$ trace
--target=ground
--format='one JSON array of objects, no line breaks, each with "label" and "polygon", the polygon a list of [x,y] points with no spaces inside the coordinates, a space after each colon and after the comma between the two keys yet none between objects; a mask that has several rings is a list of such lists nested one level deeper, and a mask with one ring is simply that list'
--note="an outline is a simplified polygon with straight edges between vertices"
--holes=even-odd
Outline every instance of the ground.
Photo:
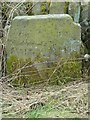
[{"label": "ground", "polygon": [[28,117],[30,118],[37,117],[35,118],[39,117],[43,118],[50,117],[57,118],[55,117],[64,118],[76,117],[79,118],[87,118],[88,116],[88,83],[85,81],[80,81],[76,82],[72,82],[65,85],[60,86],[54,85],[51,86],[49,85],[46,86],[45,84],[35,85],[28,88],[23,88],[13,87],[13,86],[0,83],[2,87],[2,111],[3,117],[10,117],[21,118]]}]

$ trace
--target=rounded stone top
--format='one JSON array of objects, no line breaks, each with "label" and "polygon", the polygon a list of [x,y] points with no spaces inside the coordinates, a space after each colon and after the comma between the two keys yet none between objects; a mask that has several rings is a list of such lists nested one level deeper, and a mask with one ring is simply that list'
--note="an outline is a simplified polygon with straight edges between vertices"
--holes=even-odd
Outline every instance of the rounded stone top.
[{"label": "rounded stone top", "polygon": [[49,14],[47,15],[41,15],[27,16],[17,16],[13,19],[15,20],[18,19],[22,20],[21,19],[25,20],[24,19],[26,20],[35,19],[49,19],[47,18],[56,19],[66,19],[64,18],[69,19],[73,21],[71,16],[67,14]]}]

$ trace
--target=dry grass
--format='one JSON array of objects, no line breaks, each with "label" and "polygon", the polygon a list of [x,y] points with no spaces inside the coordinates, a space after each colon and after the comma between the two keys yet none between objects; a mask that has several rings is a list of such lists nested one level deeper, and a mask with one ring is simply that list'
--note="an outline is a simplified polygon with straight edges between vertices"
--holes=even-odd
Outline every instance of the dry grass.
[{"label": "dry grass", "polygon": [[[49,117],[65,117],[67,118],[70,114],[74,117],[76,115],[79,117],[84,117],[84,118],[88,116],[88,84],[85,82],[80,81],[78,82],[73,82],[66,85],[60,86],[54,85],[52,86],[48,85],[46,86],[43,84],[32,86],[29,88],[16,88],[9,86],[5,85],[7,84],[2,84],[2,113],[4,117],[19,117],[21,118],[26,116],[24,115],[28,115],[28,111],[32,112],[31,116],[29,115],[28,117]],[[60,110],[61,111],[65,111],[66,113],[61,116]],[[33,112],[34,112],[37,111],[37,114],[33,116]],[[47,113],[43,115],[44,112],[49,110],[49,112],[45,112]],[[39,116],[37,116],[39,112],[40,112]],[[56,111],[57,108],[57,112],[54,111]],[[54,114],[55,113],[55,116]]]}]

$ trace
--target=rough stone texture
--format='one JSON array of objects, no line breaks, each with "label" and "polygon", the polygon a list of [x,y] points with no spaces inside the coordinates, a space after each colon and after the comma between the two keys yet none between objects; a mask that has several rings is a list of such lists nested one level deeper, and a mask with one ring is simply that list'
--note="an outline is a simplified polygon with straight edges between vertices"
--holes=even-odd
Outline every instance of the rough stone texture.
[{"label": "rough stone texture", "polygon": [[80,3],[78,2],[70,2],[69,5],[68,14],[73,18],[74,22],[75,22],[79,23],[80,17]]},{"label": "rough stone texture", "polygon": [[50,14],[64,14],[65,12],[65,2],[52,2],[50,8]]},{"label": "rough stone texture", "polygon": [[[2,38],[2,25],[1,21],[2,17],[1,14],[1,10],[0,11],[0,38],[1,38]],[[0,79],[1,77],[1,44],[2,44],[0,39]],[[0,7],[1,9],[1,4],[0,3]]]},{"label": "rough stone texture", "polygon": [[40,15],[41,13],[41,2],[40,2],[36,1],[38,2],[33,2],[34,7],[32,9],[33,14],[36,15]]},{"label": "rough stone texture", "polygon": [[2,38],[3,34],[2,26],[1,21],[0,19],[0,38]]},{"label": "rough stone texture", "polygon": [[[25,16],[17,17],[13,20],[9,35],[7,43],[7,46],[8,54],[15,54],[16,50],[19,57],[24,58],[31,57],[33,61],[34,60],[35,60],[36,55],[41,55],[43,58],[45,54],[45,56],[51,58],[49,59],[54,59],[56,58],[55,53],[58,53],[60,56],[60,50],[64,52],[65,46],[67,50],[66,50],[68,53],[75,50],[75,51],[79,51],[80,39],[80,27],[79,25],[74,23],[69,15],[66,15],[63,14],[59,15],[47,15],[39,16],[41,15],[35,16]],[[67,46],[69,45],[70,47]],[[76,44],[73,44],[74,43]]]},{"label": "rough stone texture", "polygon": [[89,8],[88,3],[86,3],[81,6],[82,9],[81,14],[81,19],[80,17],[81,21],[84,21],[88,19],[88,14]]},{"label": "rough stone texture", "polygon": [[[9,61],[11,56],[15,56],[19,59],[21,59],[25,60],[30,58],[33,64],[34,63],[49,61],[54,61],[62,59],[62,58],[66,60],[70,58],[69,57],[73,56],[79,53],[80,52],[81,38],[81,32],[80,25],[73,22],[72,18],[69,15],[65,14],[54,14],[52,15],[48,14],[50,15],[45,15],[27,16],[21,16],[15,17],[15,18],[12,22],[12,23],[9,34],[8,39],[6,43],[7,59],[7,61]],[[35,65],[37,70],[42,70],[42,66],[44,68],[49,66],[51,64],[37,64],[39,65]],[[40,72],[41,77],[43,77],[45,76],[41,73]]]},{"label": "rough stone texture", "polygon": [[32,9],[32,13],[35,15],[39,15],[48,14],[49,12],[50,3],[48,2],[40,2],[38,1],[36,2],[37,1],[33,2],[33,6],[34,6]]},{"label": "rough stone texture", "polygon": [[[1,11],[0,9],[0,39],[2,36],[2,22],[1,19],[2,21],[2,16]],[[1,9],[1,5],[0,3],[0,7]]]},{"label": "rough stone texture", "polygon": [[0,40],[0,79],[2,75],[2,68],[1,67],[2,61],[1,57],[2,59],[2,45]]},{"label": "rough stone texture", "polygon": [[89,0],[88,7],[88,19],[90,22],[90,2]]},{"label": "rough stone texture", "polygon": [[90,54],[90,13],[89,15],[90,11],[90,1],[88,4],[84,4],[84,6],[82,6],[82,10],[81,14],[82,18],[81,16],[81,22],[80,22],[82,30],[81,32],[82,34],[81,38],[84,44],[87,49],[86,51],[85,49],[85,53],[86,53]]}]

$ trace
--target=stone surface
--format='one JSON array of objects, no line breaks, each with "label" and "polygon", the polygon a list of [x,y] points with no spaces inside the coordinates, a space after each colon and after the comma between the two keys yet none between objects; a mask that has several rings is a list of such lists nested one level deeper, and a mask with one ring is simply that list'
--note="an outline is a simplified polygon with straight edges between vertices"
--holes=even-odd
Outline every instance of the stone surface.
[{"label": "stone surface", "polygon": [[[77,53],[77,57],[79,52],[80,52],[81,38],[81,29],[79,24],[74,23],[72,19],[69,15],[65,14],[54,14],[52,15],[48,14],[50,15],[45,15],[27,16],[21,16],[15,17],[15,18],[12,22],[12,23],[6,44],[7,57],[7,61],[9,64],[10,71],[13,68],[10,68],[11,63],[9,62],[14,61],[14,64],[16,58],[25,60],[30,59],[32,63],[36,64],[33,66],[38,70],[36,71],[41,71],[44,67],[45,68],[50,66],[50,64],[47,64],[46,61],[57,61],[63,58],[65,60],[69,59],[74,56],[75,59]],[[39,72],[39,74],[43,79],[47,75]],[[42,64],[37,64],[39,62],[45,62]],[[78,70],[80,71],[79,67]],[[16,57],[11,57],[14,56]]]},{"label": "stone surface", "polygon": [[65,12],[65,2],[52,2],[50,6],[50,14],[64,14]]},{"label": "stone surface", "polygon": [[81,21],[84,21],[88,19],[88,15],[89,7],[87,2],[86,4],[84,4],[80,7],[82,8],[81,15],[81,19],[80,17]]},{"label": "stone surface", "polygon": [[2,75],[2,66],[1,68],[2,60],[2,45],[0,40],[0,79]]},{"label": "stone surface", "polygon": [[33,3],[34,8],[33,6],[32,10],[32,13],[35,15],[39,15],[48,14],[49,12],[50,2],[43,2],[36,1],[34,2]]},{"label": "stone surface", "polygon": [[88,19],[90,22],[90,2],[89,0],[88,7]]},{"label": "stone surface", "polygon": [[[0,39],[3,35],[2,30],[2,17],[1,10],[0,11]],[[0,7],[1,9],[1,4],[0,3]]]},{"label": "stone surface", "polygon": [[70,2],[69,5],[68,14],[73,18],[74,22],[79,23],[80,17],[80,3],[78,2]]},{"label": "stone surface", "polygon": [[89,15],[90,11],[90,1],[88,4],[84,4],[82,7],[81,18],[81,20],[80,24],[82,29],[81,30],[81,34],[82,32],[81,37],[81,38],[84,44],[85,48],[85,55],[86,53],[90,54],[90,13]]},{"label": "stone surface", "polygon": [[34,6],[32,9],[33,14],[36,15],[40,15],[41,13],[41,2],[36,1],[38,2],[33,2],[33,6]]},{"label": "stone surface", "polygon": [[[7,46],[8,53],[9,55],[14,53],[14,55],[16,50],[19,56],[17,57],[26,58],[31,57],[33,61],[34,60],[35,60],[36,55],[40,55],[44,58],[44,54],[48,59],[48,57],[52,59],[51,60],[56,58],[55,53],[58,53],[60,56],[60,50],[63,51],[64,51],[68,54],[72,51],[79,51],[80,37],[80,28],[79,24],[75,24],[72,20],[70,16],[68,15],[60,14],[62,15],[50,15],[26,16],[17,17],[13,20],[12,25],[10,30],[8,39]],[[68,50],[65,51],[64,49],[64,47],[68,47],[66,49]],[[69,44],[70,48],[68,46]],[[76,44],[73,44],[74,43]]]}]

